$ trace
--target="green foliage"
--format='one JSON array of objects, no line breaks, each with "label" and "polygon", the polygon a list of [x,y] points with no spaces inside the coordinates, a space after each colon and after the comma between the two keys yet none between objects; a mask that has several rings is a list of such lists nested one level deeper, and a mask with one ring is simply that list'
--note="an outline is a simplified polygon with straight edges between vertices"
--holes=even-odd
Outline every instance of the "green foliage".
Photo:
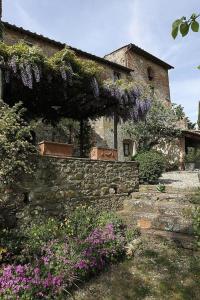
[{"label": "green foliage", "polygon": [[[122,118],[133,118],[132,112],[135,106],[142,116],[146,112],[148,105],[143,105],[143,111],[140,106],[136,107],[140,99],[138,91],[132,89],[128,80],[122,80],[123,84],[119,87],[116,83],[111,86],[101,80],[104,70],[99,65],[92,61],[78,58],[74,52],[67,48],[57,52],[51,57],[47,57],[42,53],[40,49],[34,46],[30,48],[25,42],[21,42],[10,46],[0,42],[0,54],[5,72],[3,72],[4,86],[4,100],[13,105],[20,99],[27,110],[26,114],[28,119],[39,118],[49,121],[54,125],[62,118],[71,118],[78,121],[98,118],[106,114],[112,116],[115,111]],[[124,97],[126,97],[126,105],[124,105]],[[146,101],[150,99],[143,98]]]},{"label": "green foliage", "polygon": [[117,213],[111,212],[104,212],[100,214],[97,219],[97,226],[101,228],[103,228],[107,225],[111,224],[112,223],[114,227],[115,231],[116,232],[117,232],[121,231],[124,226],[123,221],[115,214]]},{"label": "green foliage", "polygon": [[181,105],[180,104],[178,105],[174,103],[172,103],[172,107],[178,120],[181,120],[185,118],[186,116],[185,117],[184,107]]},{"label": "green foliage", "polygon": [[180,136],[181,132],[177,127],[177,123],[178,117],[174,108],[174,106],[168,107],[160,101],[154,100],[150,109],[146,117],[145,121],[141,121],[134,124],[131,122],[127,122],[123,127],[123,131],[127,134],[129,134],[132,139],[136,141],[138,146],[139,150],[147,149],[148,150],[155,146],[159,144],[165,139],[166,143],[172,141],[176,137]]},{"label": "green foliage", "polygon": [[158,192],[164,193],[166,190],[166,186],[163,184],[159,183],[156,188]]},{"label": "green foliage", "polygon": [[[95,214],[92,209],[85,206],[80,206],[64,222],[58,221],[51,218],[47,219],[40,215],[35,219],[20,228],[0,234],[0,258],[2,265],[0,272],[0,284],[3,284],[0,294],[0,299],[8,299],[9,297],[13,299],[63,299],[67,297],[68,290],[79,281],[85,280],[91,276],[97,274],[111,263],[113,263],[124,257],[126,253],[126,246],[130,239],[135,237],[137,233],[133,227],[129,231],[121,220],[113,213],[105,213]],[[10,244],[10,239],[14,240]],[[12,248],[16,248],[14,252]]]},{"label": "green foliage", "polygon": [[193,13],[189,19],[188,19],[185,17],[183,17],[174,21],[172,25],[172,35],[174,39],[175,39],[180,31],[181,36],[183,37],[187,35],[190,29],[190,27],[193,32],[198,32],[199,30],[199,24],[197,20],[198,19],[200,15]]},{"label": "green foliage", "polygon": [[133,159],[139,163],[139,174],[140,180],[146,182],[151,183],[155,183],[162,174],[165,169],[166,163],[164,156],[160,153],[156,151],[152,150],[148,151],[144,151],[140,153],[137,154]]},{"label": "green foliage", "polygon": [[[9,103],[16,103],[18,96],[27,109],[27,116],[31,118],[35,117],[49,120],[55,123],[62,117],[71,117],[78,120],[89,116],[94,117],[101,115],[100,106],[96,111],[94,105],[95,101],[91,101],[96,97],[94,94],[94,87],[91,83],[94,77],[98,79],[98,84],[101,85],[100,76],[101,69],[96,63],[88,61],[86,62],[78,58],[73,51],[66,48],[56,53],[51,57],[46,57],[37,46],[30,47],[23,42],[9,46],[3,43],[0,44],[0,54],[3,58],[6,71],[3,73],[4,81],[4,99]],[[83,111],[82,105],[87,102]]]},{"label": "green foliage", "polygon": [[66,230],[66,234],[69,236],[75,236],[81,238],[83,238],[87,236],[90,231],[95,227],[96,223],[96,214],[92,208],[91,207],[83,206],[78,206],[72,214],[66,218],[64,222]]},{"label": "green foliage", "polygon": [[36,154],[36,149],[31,143],[31,127],[24,121],[22,117],[24,112],[20,103],[11,108],[2,101],[0,101],[0,180],[3,184],[7,184],[7,185],[19,182],[25,174],[31,174],[34,169],[34,165],[33,154]]},{"label": "green foliage", "polygon": [[[183,38],[185,36],[189,33],[190,27],[193,32],[199,32],[199,23],[197,20],[200,16],[200,14],[193,13],[190,18],[187,19],[184,15],[182,18],[181,18],[174,21],[172,25],[172,31],[171,33],[173,38],[176,39],[176,36],[177,38],[179,31]],[[196,67],[199,69],[200,69],[200,66]]]},{"label": "green foliage", "polygon": [[52,240],[60,237],[61,236],[60,223],[56,220],[52,218],[50,218],[46,220],[41,215],[40,217],[36,217],[32,219],[30,223],[25,225],[21,227],[21,233],[23,230],[24,242],[24,246],[25,244],[26,251],[30,256],[33,255],[37,255],[41,250],[42,246],[50,240]]},{"label": "green foliage", "polygon": [[196,210],[194,214],[193,222],[193,226],[195,234],[197,238],[197,243],[200,248],[200,208],[198,208],[200,207],[196,208]]},{"label": "green foliage", "polygon": [[199,163],[198,162],[200,163],[200,149],[192,148],[188,148],[188,151],[185,158],[185,161],[189,163],[197,163],[195,162]]}]

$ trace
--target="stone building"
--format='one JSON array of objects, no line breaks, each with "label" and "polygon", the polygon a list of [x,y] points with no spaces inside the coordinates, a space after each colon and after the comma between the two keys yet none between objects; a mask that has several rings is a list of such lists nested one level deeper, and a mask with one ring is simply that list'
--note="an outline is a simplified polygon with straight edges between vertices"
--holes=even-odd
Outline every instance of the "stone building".
[{"label": "stone building", "polygon": [[[129,78],[134,80],[136,79],[151,85],[152,93],[156,93],[159,94],[159,98],[167,104],[170,104],[170,93],[168,71],[173,68],[172,66],[133,44],[129,44],[118,49],[107,55],[103,58],[88,53],[70,46],[69,49],[73,50],[77,55],[83,59],[91,60],[96,62],[103,67],[103,79],[110,79],[112,80]],[[118,148],[118,159],[123,161],[125,160],[129,160],[136,150],[135,143],[128,136],[124,136],[121,130],[121,124],[116,122],[114,118],[110,119],[103,117],[93,123],[93,126],[96,133],[96,145],[111,148]],[[26,42],[29,46],[35,45],[39,46],[43,51],[45,55],[49,56],[53,55],[56,51],[62,50],[67,45],[51,39],[8,23],[4,21],[4,42],[10,45],[22,40]]]}]

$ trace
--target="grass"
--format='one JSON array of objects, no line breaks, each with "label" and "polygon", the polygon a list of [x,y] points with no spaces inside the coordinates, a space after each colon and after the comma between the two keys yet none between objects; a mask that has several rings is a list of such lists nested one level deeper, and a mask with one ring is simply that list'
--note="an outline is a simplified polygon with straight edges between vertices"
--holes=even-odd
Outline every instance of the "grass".
[{"label": "grass", "polygon": [[197,190],[191,195],[190,200],[191,203],[194,204],[200,205],[200,188],[197,189],[199,190]]},{"label": "grass", "polygon": [[85,285],[83,289],[76,291],[70,300],[132,300],[148,299],[163,300],[167,299],[174,300],[200,300],[200,253],[189,250],[178,248],[173,242],[169,242],[163,239],[159,238],[142,237],[142,244],[131,260],[127,260],[113,267],[107,272],[103,274],[98,278],[94,279],[89,283]]}]

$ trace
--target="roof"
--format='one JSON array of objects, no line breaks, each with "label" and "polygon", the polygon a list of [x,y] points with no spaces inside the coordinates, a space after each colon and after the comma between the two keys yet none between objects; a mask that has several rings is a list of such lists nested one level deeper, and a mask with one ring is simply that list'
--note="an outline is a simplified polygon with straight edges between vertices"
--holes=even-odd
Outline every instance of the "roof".
[{"label": "roof", "polygon": [[192,137],[196,138],[200,140],[200,131],[198,130],[182,130],[182,134],[183,133],[185,137],[192,138]]},{"label": "roof", "polygon": [[110,53],[104,56],[105,58],[109,55],[119,51],[120,50],[124,48],[128,48],[128,50],[132,50],[136,53],[143,56],[144,57],[151,60],[152,61],[158,64],[167,69],[173,69],[174,67],[165,62],[153,55],[143,49],[132,43],[129,44],[121,47],[122,48],[117,49]]},{"label": "roof", "polygon": [[88,53],[84,51],[71,46],[65,44],[55,40],[49,38],[37,33],[33,32],[32,32],[21,27],[19,27],[3,21],[2,24],[3,22],[4,27],[12,30],[17,31],[21,33],[29,36],[33,38],[43,40],[43,41],[58,47],[58,48],[62,49],[66,46],[70,49],[74,51],[78,54],[84,56],[89,59],[96,61],[100,63],[108,65],[116,69],[119,69],[129,73],[133,71],[133,69],[131,69],[122,65],[112,62],[104,58],[99,57],[93,54]]}]

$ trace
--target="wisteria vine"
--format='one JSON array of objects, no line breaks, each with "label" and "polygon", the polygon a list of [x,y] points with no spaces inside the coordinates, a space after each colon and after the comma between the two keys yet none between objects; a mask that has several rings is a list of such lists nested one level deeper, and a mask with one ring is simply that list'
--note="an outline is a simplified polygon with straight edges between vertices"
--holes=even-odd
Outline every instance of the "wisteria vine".
[{"label": "wisteria vine", "polygon": [[[46,96],[48,103],[52,103],[51,107],[55,106],[53,102],[57,103],[56,96],[59,102],[63,103],[64,111],[68,116],[72,110],[77,110],[78,118],[84,118],[85,116],[93,118],[103,115],[107,115],[112,116],[115,112],[123,121],[130,120],[136,121],[144,119],[151,106],[151,99],[149,95],[144,95],[138,87],[127,81],[126,84],[120,84],[117,82],[112,82],[102,81],[99,66],[92,62],[82,60],[67,48],[59,51],[49,58],[45,57],[39,49],[35,47],[30,47],[23,42],[13,46],[8,46],[1,42],[0,47],[0,55],[2,58],[2,62],[5,84],[12,84],[13,78],[21,82],[24,87],[35,92],[35,87],[40,86],[39,94],[43,94],[42,89],[44,85],[44,91],[43,100],[41,95],[35,96],[43,101]],[[74,112],[72,116],[77,116]],[[84,110],[80,107],[84,106]],[[27,94],[30,96],[30,92]]]}]

